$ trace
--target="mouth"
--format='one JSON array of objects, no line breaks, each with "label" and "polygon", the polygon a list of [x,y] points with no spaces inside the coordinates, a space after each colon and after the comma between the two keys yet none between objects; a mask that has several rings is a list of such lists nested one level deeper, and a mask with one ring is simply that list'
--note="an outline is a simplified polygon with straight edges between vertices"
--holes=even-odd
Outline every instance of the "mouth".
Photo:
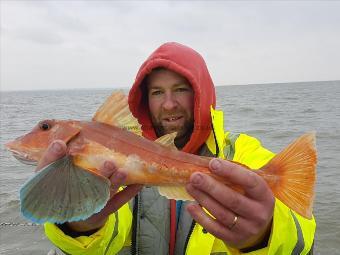
[{"label": "mouth", "polygon": [[175,123],[183,118],[183,116],[170,116],[172,117],[163,118],[164,121],[170,123]]},{"label": "mouth", "polygon": [[28,154],[24,153],[14,150],[9,150],[11,151],[13,156],[19,161],[24,164],[31,165],[35,165],[33,166],[37,165],[37,161],[34,160],[30,158]]}]

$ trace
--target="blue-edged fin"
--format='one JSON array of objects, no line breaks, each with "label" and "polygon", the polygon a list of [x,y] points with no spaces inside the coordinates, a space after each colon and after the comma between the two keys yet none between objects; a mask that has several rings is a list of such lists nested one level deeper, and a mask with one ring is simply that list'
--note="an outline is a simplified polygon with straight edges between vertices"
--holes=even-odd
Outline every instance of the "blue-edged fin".
[{"label": "blue-edged fin", "polygon": [[42,223],[47,222],[56,223],[60,223],[84,220],[103,209],[110,196],[110,183],[108,179],[104,177],[78,167],[73,164],[71,156],[65,156],[42,169],[23,186],[20,191],[21,211],[25,217],[36,223]]}]

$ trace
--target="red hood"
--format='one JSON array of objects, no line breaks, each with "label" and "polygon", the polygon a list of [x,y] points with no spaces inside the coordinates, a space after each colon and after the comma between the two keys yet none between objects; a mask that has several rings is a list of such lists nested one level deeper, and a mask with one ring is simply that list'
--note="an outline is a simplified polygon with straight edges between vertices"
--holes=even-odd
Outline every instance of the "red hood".
[{"label": "red hood", "polygon": [[146,138],[153,140],[157,138],[155,131],[152,126],[147,103],[145,99],[147,95],[143,95],[143,80],[154,68],[163,67],[171,70],[185,77],[190,83],[194,91],[194,130],[189,141],[181,151],[192,153],[196,153],[209,136],[211,129],[211,123],[210,106],[215,107],[216,102],[215,91],[213,83],[204,60],[200,54],[188,47],[174,42],[170,42],[162,45],[151,54],[147,60],[143,63],[138,72],[134,83],[129,93],[129,104],[131,112],[139,121],[142,126],[143,134]]}]

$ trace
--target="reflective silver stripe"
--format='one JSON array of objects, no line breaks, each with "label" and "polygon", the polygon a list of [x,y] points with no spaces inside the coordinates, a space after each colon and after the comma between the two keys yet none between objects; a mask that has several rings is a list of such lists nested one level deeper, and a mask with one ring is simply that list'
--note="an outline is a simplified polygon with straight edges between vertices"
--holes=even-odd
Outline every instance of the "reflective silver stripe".
[{"label": "reflective silver stripe", "polygon": [[234,158],[235,150],[235,143],[238,138],[240,134],[238,133],[229,133],[228,137],[226,139],[226,145],[223,149],[224,155],[226,159],[231,160]]},{"label": "reflective silver stripe", "polygon": [[291,254],[294,255],[300,255],[303,250],[305,245],[304,241],[301,227],[296,217],[291,210],[291,214],[293,217],[297,231],[297,242]]},{"label": "reflective silver stripe", "polygon": [[105,250],[104,255],[106,255],[112,242],[117,235],[118,233],[118,227],[119,221],[118,212],[115,212],[115,220],[116,218],[114,230],[110,240]]}]

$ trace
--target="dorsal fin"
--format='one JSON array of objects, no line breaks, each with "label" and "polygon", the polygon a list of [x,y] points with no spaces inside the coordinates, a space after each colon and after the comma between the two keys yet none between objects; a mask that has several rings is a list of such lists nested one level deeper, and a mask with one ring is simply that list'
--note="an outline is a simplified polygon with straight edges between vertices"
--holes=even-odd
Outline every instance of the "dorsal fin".
[{"label": "dorsal fin", "polygon": [[176,146],[175,147],[174,139],[176,138],[177,134],[177,132],[172,132],[174,133],[167,134],[162,136],[155,140],[155,142],[156,142],[160,144],[165,146],[166,147],[171,148],[177,150],[178,150]]},{"label": "dorsal fin", "polygon": [[110,125],[119,127],[119,128],[127,130],[136,134],[140,136],[142,135],[141,126],[136,118],[132,114],[129,109],[127,97],[123,92],[113,92],[99,108],[94,116],[92,120]]}]

